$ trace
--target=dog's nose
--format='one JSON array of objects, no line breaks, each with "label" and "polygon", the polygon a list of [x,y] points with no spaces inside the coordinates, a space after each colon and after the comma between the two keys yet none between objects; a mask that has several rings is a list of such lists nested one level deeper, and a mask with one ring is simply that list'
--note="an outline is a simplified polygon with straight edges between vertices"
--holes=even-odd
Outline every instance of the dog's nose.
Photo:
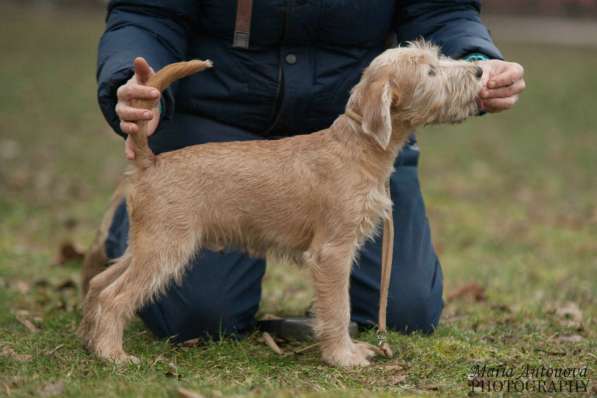
[{"label": "dog's nose", "polygon": [[475,75],[477,79],[481,79],[483,75],[483,69],[481,67],[477,66],[476,67]]}]

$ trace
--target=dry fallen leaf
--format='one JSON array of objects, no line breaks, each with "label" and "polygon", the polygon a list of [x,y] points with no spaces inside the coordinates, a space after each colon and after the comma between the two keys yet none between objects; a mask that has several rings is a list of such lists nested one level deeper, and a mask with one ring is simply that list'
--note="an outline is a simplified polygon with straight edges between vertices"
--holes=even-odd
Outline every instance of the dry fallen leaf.
[{"label": "dry fallen leaf", "polygon": [[486,300],[485,289],[477,283],[473,282],[465,285],[457,289],[451,293],[447,295],[446,300],[448,302],[461,298],[464,298],[468,296],[472,297],[476,302],[482,302]]},{"label": "dry fallen leaf", "polygon": [[40,396],[43,397],[51,397],[58,396],[63,394],[65,389],[64,382],[65,381],[60,380],[46,385],[39,391]]},{"label": "dry fallen leaf", "polygon": [[32,357],[31,355],[23,354],[18,354],[11,348],[7,346],[4,346],[0,352],[0,356],[4,357],[11,358],[19,362],[23,362],[30,361]]},{"label": "dry fallen leaf", "polygon": [[441,389],[441,385],[429,384],[431,385],[422,385],[417,387],[422,390],[433,391],[440,391]]},{"label": "dry fallen leaf", "polygon": [[[2,382],[6,396],[11,396],[11,389],[15,389],[20,387],[26,383],[25,379],[22,378],[17,376],[13,376],[13,377],[8,378],[4,378],[3,377]],[[29,379],[26,380],[29,381]]]},{"label": "dry fallen leaf", "polygon": [[297,349],[291,352],[293,353],[291,354],[298,355],[313,349],[319,346],[319,343],[314,343]]},{"label": "dry fallen leaf", "polygon": [[562,305],[556,308],[556,314],[560,319],[560,323],[565,326],[573,327],[577,328],[581,326],[583,318],[582,312],[576,303],[572,302],[567,302]]},{"label": "dry fallen leaf", "polygon": [[388,385],[395,385],[399,384],[404,381],[407,377],[404,366],[396,362],[390,364],[379,366],[383,373],[383,378]]},{"label": "dry fallen leaf", "polygon": [[77,285],[76,282],[69,278],[70,279],[67,279],[58,284],[55,289],[58,291],[66,290],[71,289],[76,289]]},{"label": "dry fallen leaf", "polygon": [[50,356],[54,355],[55,353],[63,347],[64,347],[64,344],[59,344],[59,345],[52,349],[45,352],[45,355]]},{"label": "dry fallen leaf", "polygon": [[263,334],[263,340],[275,353],[279,355],[283,355],[283,351],[282,350],[277,344],[269,333],[265,332]]},{"label": "dry fallen leaf", "polygon": [[18,322],[20,323],[27,328],[30,332],[35,333],[39,332],[39,328],[35,325],[28,319],[30,315],[28,311],[22,310],[16,312],[15,316]]},{"label": "dry fallen leaf", "polygon": [[534,351],[537,352],[542,352],[549,355],[558,356],[565,356],[568,354],[565,352],[559,351],[555,351],[547,349],[539,348],[535,348]]},{"label": "dry fallen leaf", "polygon": [[161,355],[158,355],[151,364],[150,367],[154,367],[157,363],[163,363],[165,362],[165,358]]},{"label": "dry fallen leaf", "polygon": [[582,312],[576,303],[572,302],[567,302],[562,305],[556,309],[556,314],[559,316],[576,320],[581,322],[582,318]]},{"label": "dry fallen leaf", "polygon": [[497,311],[507,313],[512,313],[512,307],[511,309],[508,305],[502,304],[495,304],[491,306],[491,308]]},{"label": "dry fallen leaf", "polygon": [[179,397],[184,398],[203,398],[203,395],[200,394],[196,392],[180,387],[177,390]]},{"label": "dry fallen leaf", "polygon": [[177,368],[175,364],[171,362],[169,362],[168,365],[169,370],[165,373],[165,376],[171,378],[181,379],[182,377],[182,375],[178,373],[178,372]]},{"label": "dry fallen leaf", "polygon": [[405,370],[403,365],[397,364],[393,363],[395,364],[391,364],[380,367],[382,368],[384,372],[397,372]]},{"label": "dry fallen leaf", "polygon": [[573,335],[563,335],[558,337],[558,340],[561,342],[574,343],[582,341],[584,338],[581,336],[577,334]]},{"label": "dry fallen leaf", "polygon": [[30,290],[31,289],[30,284],[24,281],[20,280],[15,282],[11,285],[20,293],[23,294],[27,294]]},{"label": "dry fallen leaf", "polygon": [[51,286],[51,285],[48,279],[44,278],[40,278],[40,279],[35,280],[34,285],[37,288],[47,288]]},{"label": "dry fallen leaf", "polygon": [[397,374],[399,375],[394,375],[389,377],[388,380],[388,384],[392,385],[396,385],[399,384],[406,379],[407,376],[404,374]]},{"label": "dry fallen leaf", "polygon": [[65,242],[60,245],[59,254],[56,261],[57,265],[62,265],[70,261],[78,261],[82,260],[84,256],[84,252],[77,249],[72,242]]}]

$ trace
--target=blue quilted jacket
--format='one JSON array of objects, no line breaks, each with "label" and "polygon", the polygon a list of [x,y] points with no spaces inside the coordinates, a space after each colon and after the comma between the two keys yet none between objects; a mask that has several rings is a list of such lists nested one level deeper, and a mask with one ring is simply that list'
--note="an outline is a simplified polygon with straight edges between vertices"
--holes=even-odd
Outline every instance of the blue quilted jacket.
[{"label": "blue quilted jacket", "polygon": [[120,134],[118,119],[114,111],[117,87],[130,78],[132,61],[137,56],[144,56],[156,70],[169,63],[194,58],[214,60],[215,68],[195,75],[174,85],[164,96],[164,117],[169,118],[176,112],[192,113],[263,135],[286,135],[311,132],[327,127],[343,110],[351,88],[358,80],[362,71],[376,55],[383,51],[387,38],[394,33],[399,43],[422,37],[441,46],[443,53],[456,58],[472,53],[481,53],[491,58],[502,58],[479,17],[480,1],[473,0],[254,0],[250,46],[249,50],[233,48],[232,44],[237,0],[113,0],[109,3],[106,29],[100,41],[97,72],[99,104],[108,122]]}]

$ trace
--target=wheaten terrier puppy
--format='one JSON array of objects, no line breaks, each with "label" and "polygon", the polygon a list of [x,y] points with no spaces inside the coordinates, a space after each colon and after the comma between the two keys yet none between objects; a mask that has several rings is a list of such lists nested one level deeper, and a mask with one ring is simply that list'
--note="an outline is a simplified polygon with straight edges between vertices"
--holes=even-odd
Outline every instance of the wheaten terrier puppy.
[{"label": "wheaten terrier puppy", "polygon": [[[253,255],[273,254],[293,260],[310,268],[315,288],[315,323],[323,360],[334,366],[366,366],[374,352],[369,345],[352,341],[348,333],[350,312],[348,287],[351,267],[361,245],[376,233],[377,227],[392,204],[385,190],[385,184],[393,170],[394,161],[407,138],[418,126],[437,123],[456,123],[479,113],[477,97],[481,88],[481,68],[472,63],[453,60],[440,55],[438,48],[422,43],[414,43],[407,47],[388,50],[373,60],[352,92],[344,113],[338,117],[330,128],[311,134],[277,140],[213,143],[193,146],[156,156],[148,149],[146,136],[141,133],[131,137],[135,142],[136,159],[130,175],[127,202],[130,219],[129,247],[125,254],[114,264],[91,280],[79,332],[90,350],[102,358],[118,362],[135,361],[123,349],[123,330],[126,323],[142,305],[160,293],[171,280],[180,280],[190,259],[203,247],[214,250],[230,247],[242,249]],[[168,73],[175,69],[184,69],[188,64],[176,64],[169,71],[161,72],[151,83],[160,89],[175,77]],[[207,62],[193,61],[190,72],[210,67]]]}]

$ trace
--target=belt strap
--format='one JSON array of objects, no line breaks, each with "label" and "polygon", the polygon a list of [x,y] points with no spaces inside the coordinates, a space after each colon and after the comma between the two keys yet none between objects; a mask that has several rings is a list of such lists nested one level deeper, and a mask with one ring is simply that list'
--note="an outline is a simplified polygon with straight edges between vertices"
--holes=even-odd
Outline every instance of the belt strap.
[{"label": "belt strap", "polygon": [[253,0],[237,0],[237,8],[233,43],[233,47],[248,49],[249,47],[251,24]]}]

